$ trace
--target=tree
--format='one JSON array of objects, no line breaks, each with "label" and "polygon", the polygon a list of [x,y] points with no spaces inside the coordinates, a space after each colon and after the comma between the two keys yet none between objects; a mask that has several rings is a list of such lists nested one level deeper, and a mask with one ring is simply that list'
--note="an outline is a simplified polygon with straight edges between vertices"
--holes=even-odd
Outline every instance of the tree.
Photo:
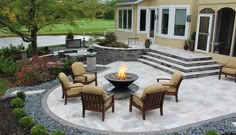
[{"label": "tree", "polygon": [[68,23],[73,24],[73,21],[76,16],[77,8],[78,10],[77,4],[78,6],[77,0],[1,0],[0,3],[0,28],[4,28],[6,30],[14,33],[18,35],[22,38],[22,40],[26,42],[30,42],[32,46],[32,50],[34,55],[37,55],[37,35],[40,29],[41,29],[46,26],[54,24],[63,23]]}]

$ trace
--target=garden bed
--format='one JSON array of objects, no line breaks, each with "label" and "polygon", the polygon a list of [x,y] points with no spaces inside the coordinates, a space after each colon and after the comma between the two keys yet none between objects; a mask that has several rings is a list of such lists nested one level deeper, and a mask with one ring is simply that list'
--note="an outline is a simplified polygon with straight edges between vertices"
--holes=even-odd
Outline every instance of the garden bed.
[{"label": "garden bed", "polygon": [[3,135],[29,135],[30,133],[30,129],[20,127],[18,124],[18,119],[15,117],[14,116],[12,112],[13,109],[9,105],[12,98],[5,98],[7,99],[0,100],[0,134]]}]

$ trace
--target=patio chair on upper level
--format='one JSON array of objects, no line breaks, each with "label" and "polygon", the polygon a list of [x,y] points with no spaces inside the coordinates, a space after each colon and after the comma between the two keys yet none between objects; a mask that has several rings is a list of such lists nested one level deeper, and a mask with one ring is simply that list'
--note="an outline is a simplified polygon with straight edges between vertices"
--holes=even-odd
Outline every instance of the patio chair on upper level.
[{"label": "patio chair on upper level", "polygon": [[[157,80],[158,84],[162,84],[163,86],[167,86],[167,88],[166,91],[167,89],[166,95],[174,95],[177,103],[178,101],[178,94],[179,88],[183,79],[183,77],[180,71],[175,71],[172,76],[171,79],[165,78],[157,78]],[[166,82],[158,82],[161,80],[170,80]]]},{"label": "patio chair on upper level", "polygon": [[84,86],[82,91],[81,91],[82,109],[82,116],[85,117],[85,110],[95,111],[98,112],[102,112],[102,121],[104,121],[105,113],[108,109],[112,107],[112,112],[114,112],[114,95],[112,95],[108,96],[106,92],[103,88],[97,86],[87,85],[85,86]]},{"label": "patio chair on upper level", "polygon": [[66,106],[67,102],[67,98],[76,97],[80,96],[80,91],[82,90],[83,84],[79,83],[74,84],[70,82],[69,81],[68,77],[62,72],[60,73],[59,74],[58,78],[61,84],[62,88],[62,98],[66,97],[65,98],[65,103],[64,103]]},{"label": "patio chair on upper level", "polygon": [[135,94],[130,93],[130,102],[129,109],[130,113],[132,110],[132,106],[133,106],[141,110],[142,111],[143,119],[144,121],[145,119],[145,112],[151,110],[157,109],[160,108],[160,113],[162,117],[163,113],[163,107],[164,97],[166,90],[165,91],[165,86],[163,86],[159,84],[153,84],[155,85],[151,85],[145,88],[143,93]]},{"label": "patio chair on upper level", "polygon": [[73,63],[71,67],[73,80],[74,83],[81,83],[85,85],[90,84],[90,83],[95,82],[96,87],[97,85],[97,74],[96,72],[86,73],[86,71],[84,67],[83,63],[79,62],[74,62],[76,63]]},{"label": "patio chair on upper level", "polygon": [[224,74],[226,78],[227,76],[227,75],[235,77],[235,83],[236,81],[236,58],[229,58],[226,63],[225,62],[222,66],[221,64],[219,75],[219,81],[221,78],[221,74]]}]

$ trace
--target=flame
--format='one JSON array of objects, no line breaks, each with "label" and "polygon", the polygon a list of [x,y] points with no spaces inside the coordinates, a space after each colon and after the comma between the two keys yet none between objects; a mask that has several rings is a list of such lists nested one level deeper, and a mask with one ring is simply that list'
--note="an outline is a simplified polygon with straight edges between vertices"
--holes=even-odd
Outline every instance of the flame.
[{"label": "flame", "polygon": [[127,69],[127,65],[122,65],[119,69],[118,73],[117,74],[117,78],[122,79],[126,79],[127,78],[127,74],[126,76],[125,72]]}]

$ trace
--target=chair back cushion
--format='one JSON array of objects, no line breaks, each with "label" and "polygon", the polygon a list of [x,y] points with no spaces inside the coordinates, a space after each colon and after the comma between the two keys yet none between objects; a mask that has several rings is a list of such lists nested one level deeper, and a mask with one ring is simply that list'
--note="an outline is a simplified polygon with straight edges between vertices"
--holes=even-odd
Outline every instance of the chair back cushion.
[{"label": "chair back cushion", "polygon": [[172,76],[169,82],[170,85],[176,85],[177,86],[179,82],[180,80],[181,82],[181,79],[182,75],[180,71],[175,71]]},{"label": "chair back cushion", "polygon": [[228,58],[227,62],[226,63],[226,67],[228,67],[236,69],[236,58]]},{"label": "chair back cushion", "polygon": [[58,74],[60,75],[58,77],[60,81],[65,88],[67,88],[71,85],[67,76],[62,72]]},{"label": "chair back cushion", "polygon": [[103,95],[104,101],[107,97],[107,94],[105,90],[102,88],[98,86],[88,85],[84,85],[83,90],[82,88],[82,92],[84,92],[94,94]]},{"label": "chair back cushion", "polygon": [[152,84],[154,85],[150,85],[145,88],[143,92],[143,94],[141,98],[144,99],[147,93],[152,93],[157,92],[161,90],[165,90],[166,88],[167,87],[160,84]]},{"label": "chair back cushion", "polygon": [[76,63],[73,63],[71,67],[72,69],[73,74],[76,76],[80,76],[86,73],[83,63],[79,62],[74,62]]}]

